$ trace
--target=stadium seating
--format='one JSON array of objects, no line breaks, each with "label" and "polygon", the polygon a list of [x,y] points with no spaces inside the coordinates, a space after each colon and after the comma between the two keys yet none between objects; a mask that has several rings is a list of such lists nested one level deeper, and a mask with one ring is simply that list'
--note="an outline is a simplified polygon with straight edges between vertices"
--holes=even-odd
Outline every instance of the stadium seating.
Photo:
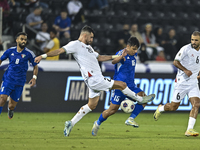
[{"label": "stadium seating", "polygon": [[[118,33],[122,28],[122,25],[126,23],[130,24],[137,23],[139,26],[140,33],[141,31],[142,33],[144,24],[151,22],[155,26],[159,26],[163,27],[165,34],[171,26],[177,31],[177,35],[184,39],[181,41],[188,41],[188,36],[182,36],[191,34],[195,30],[199,30],[199,26],[200,14],[198,13],[200,4],[200,0],[186,0],[182,1],[178,0],[108,0],[109,6],[108,10],[94,9],[89,9],[88,4],[91,0],[85,0],[81,1],[84,7],[84,14],[88,25],[91,25],[94,29],[96,34],[95,35],[94,46],[99,46],[103,53],[115,53],[116,49],[116,37]],[[48,3],[49,7],[48,9],[44,9],[41,16],[49,25],[50,28],[53,23],[56,16],[59,15],[61,9],[66,7],[69,0],[41,0],[41,2]],[[21,30],[22,25],[25,21],[26,15],[32,11],[20,7],[13,10],[11,8],[11,13],[13,17],[13,35]],[[74,40],[78,38],[81,27],[85,24],[80,23],[78,24],[72,24],[71,31],[71,39]]]}]

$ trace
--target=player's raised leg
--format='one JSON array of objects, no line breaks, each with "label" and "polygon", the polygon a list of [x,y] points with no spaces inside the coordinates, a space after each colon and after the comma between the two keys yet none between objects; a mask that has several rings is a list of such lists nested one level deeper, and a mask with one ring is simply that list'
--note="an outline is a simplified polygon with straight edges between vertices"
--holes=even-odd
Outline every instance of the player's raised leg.
[{"label": "player's raised leg", "polygon": [[112,89],[117,89],[121,90],[123,94],[137,101],[141,104],[150,102],[151,101],[155,98],[155,94],[150,94],[152,95],[142,97],[138,95],[134,92],[129,89],[125,82],[119,81],[115,81],[113,86]]}]

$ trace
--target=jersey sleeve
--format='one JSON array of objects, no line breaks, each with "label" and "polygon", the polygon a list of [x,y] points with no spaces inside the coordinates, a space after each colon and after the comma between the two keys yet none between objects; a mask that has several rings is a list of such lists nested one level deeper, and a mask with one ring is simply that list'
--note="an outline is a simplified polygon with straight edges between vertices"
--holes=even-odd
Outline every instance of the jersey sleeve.
[{"label": "jersey sleeve", "polygon": [[6,50],[3,54],[0,59],[2,60],[0,61],[2,61],[6,60],[9,56],[10,50],[8,50],[10,49]]},{"label": "jersey sleeve", "polygon": [[174,60],[180,61],[181,60],[187,55],[186,48],[184,47],[182,47],[176,55]]},{"label": "jersey sleeve", "polygon": [[38,64],[34,62],[35,57],[36,57],[34,53],[32,51],[30,54],[29,60],[33,66],[36,66]]},{"label": "jersey sleeve", "polygon": [[73,40],[72,42],[70,42],[66,45],[62,47],[66,52],[68,54],[77,52],[76,51],[77,42],[76,44]]}]

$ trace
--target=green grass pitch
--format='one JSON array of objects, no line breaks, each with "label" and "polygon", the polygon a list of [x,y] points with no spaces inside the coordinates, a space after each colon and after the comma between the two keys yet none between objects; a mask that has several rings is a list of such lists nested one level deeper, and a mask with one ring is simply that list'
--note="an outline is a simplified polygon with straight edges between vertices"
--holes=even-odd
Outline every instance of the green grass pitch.
[{"label": "green grass pitch", "polygon": [[[121,113],[119,112],[112,116],[105,122],[101,126],[97,136],[95,137],[91,135],[91,130],[94,121],[98,119],[100,113],[94,113],[92,112],[87,115],[79,122],[75,125],[69,137],[64,137],[63,132],[65,121],[71,119],[75,113],[23,113],[15,112],[13,119],[9,120],[5,112],[0,115],[0,150],[192,150],[200,149],[200,137],[186,137],[184,133],[187,127],[189,112],[183,113],[175,112],[177,113],[163,113],[158,121],[153,121],[153,112],[143,112],[136,118],[136,122],[139,123],[140,127],[136,128],[124,125],[125,120],[128,118],[129,114]],[[198,119],[194,128],[200,132],[200,125]]]}]

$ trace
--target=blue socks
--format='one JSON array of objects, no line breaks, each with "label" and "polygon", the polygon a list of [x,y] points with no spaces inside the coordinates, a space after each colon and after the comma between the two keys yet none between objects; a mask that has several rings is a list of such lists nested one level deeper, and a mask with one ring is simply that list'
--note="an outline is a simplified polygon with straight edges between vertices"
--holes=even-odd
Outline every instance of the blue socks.
[{"label": "blue socks", "polygon": [[0,106],[0,114],[1,114],[3,107],[4,106]]},{"label": "blue socks", "polygon": [[141,105],[137,104],[136,103],[135,108],[131,114],[130,117],[135,118],[139,115],[138,114],[145,108]]},{"label": "blue socks", "polygon": [[101,125],[102,121],[103,122],[108,118],[104,119],[106,118],[103,118],[102,113],[97,121],[97,124],[100,125]]},{"label": "blue socks", "polygon": [[[135,116],[139,116],[137,115],[145,108],[141,105],[137,104],[136,103],[135,108],[131,114],[130,117],[135,118],[137,117]],[[106,120],[108,119],[106,118],[107,119],[103,118],[102,113],[97,121],[97,124],[100,125],[102,125],[100,124]]]}]

